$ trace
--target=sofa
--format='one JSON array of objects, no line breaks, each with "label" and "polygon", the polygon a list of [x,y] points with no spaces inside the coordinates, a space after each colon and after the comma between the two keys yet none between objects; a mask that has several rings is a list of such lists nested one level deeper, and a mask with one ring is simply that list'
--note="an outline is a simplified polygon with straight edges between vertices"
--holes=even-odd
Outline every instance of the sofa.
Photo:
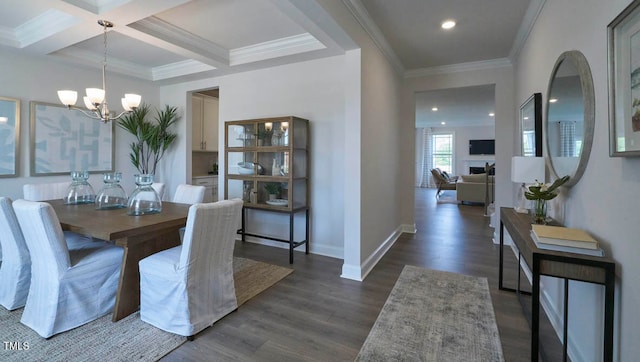
[{"label": "sofa", "polygon": [[457,181],[456,188],[457,200],[462,202],[477,203],[485,204],[487,187],[485,183],[488,182],[489,202],[494,201],[494,180],[495,176],[491,175],[487,178],[486,174],[473,174],[471,175],[461,175]]}]

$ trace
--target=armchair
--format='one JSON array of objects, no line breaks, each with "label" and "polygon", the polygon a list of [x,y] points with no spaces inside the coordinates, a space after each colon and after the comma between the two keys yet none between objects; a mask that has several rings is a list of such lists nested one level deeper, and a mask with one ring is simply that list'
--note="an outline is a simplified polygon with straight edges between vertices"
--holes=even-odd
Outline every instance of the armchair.
[{"label": "armchair", "polygon": [[458,177],[456,176],[451,177],[444,173],[438,168],[433,168],[431,171],[434,181],[437,187],[436,198],[440,197],[439,196],[441,191],[446,190],[456,190],[456,184]]}]

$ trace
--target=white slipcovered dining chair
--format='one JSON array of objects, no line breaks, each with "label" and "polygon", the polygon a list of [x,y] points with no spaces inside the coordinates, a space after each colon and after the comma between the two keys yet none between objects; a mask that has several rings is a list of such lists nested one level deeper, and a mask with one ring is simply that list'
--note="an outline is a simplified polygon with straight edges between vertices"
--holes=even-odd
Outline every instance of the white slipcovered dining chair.
[{"label": "white slipcovered dining chair", "polygon": [[[5,252],[5,262],[0,264],[0,299],[0,304],[10,311],[24,306],[26,301],[29,289],[31,276],[31,258],[21,229],[12,205],[12,199],[5,197],[0,197],[0,244]],[[68,249],[72,250],[95,247],[101,245],[94,243],[92,238],[69,231],[64,231],[63,233],[67,244]]]},{"label": "white slipcovered dining chair", "polygon": [[160,200],[164,200],[163,199],[165,188],[165,184],[163,183],[158,183],[154,182],[151,186],[156,192],[157,193]]},{"label": "white slipcovered dining chair", "polygon": [[233,274],[233,254],[236,232],[239,227],[243,202],[238,199],[208,203],[193,204],[189,209],[185,237],[182,245],[159,252],[143,259],[139,262],[140,274],[140,314],[141,320],[166,331],[191,338],[198,333],[237,308]]},{"label": "white slipcovered dining chair", "polygon": [[66,196],[67,190],[71,183],[69,180],[65,182],[52,183],[36,184],[23,184],[23,196],[25,200],[36,201],[44,201],[48,200],[61,199]]},{"label": "white slipcovered dining chair", "polygon": [[96,319],[112,311],[114,306],[123,253],[123,249],[106,242],[90,242],[75,245],[74,249],[67,246],[67,242],[54,209],[48,203],[23,200],[15,200],[13,206],[31,257],[31,281],[25,307],[20,321],[44,338],[72,329]]},{"label": "white slipcovered dining chair", "polygon": [[177,186],[176,192],[171,202],[188,204],[203,203],[206,187],[204,186],[192,185],[186,184],[181,184]]},{"label": "white slipcovered dining chair", "polygon": [[0,245],[3,251],[4,260],[0,265],[0,304],[8,310],[14,310],[24,306],[27,298],[29,288],[31,272],[31,263],[29,253],[20,227],[12,206],[12,200],[6,197],[0,197]]}]

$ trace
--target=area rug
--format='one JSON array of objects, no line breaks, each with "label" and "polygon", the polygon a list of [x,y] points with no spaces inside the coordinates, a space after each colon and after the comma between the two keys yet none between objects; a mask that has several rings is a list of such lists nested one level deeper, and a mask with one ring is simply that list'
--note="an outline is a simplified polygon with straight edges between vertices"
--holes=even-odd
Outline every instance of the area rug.
[{"label": "area rug", "polygon": [[486,278],[479,278],[452,273],[425,269],[412,266],[405,266],[358,355],[355,361],[503,361],[502,347]]},{"label": "area rug", "polygon": [[[170,352],[185,342],[187,338],[163,331],[141,321],[137,312],[115,323],[111,322],[111,315],[107,315],[80,327],[54,336],[47,340],[42,338],[29,328],[19,323],[23,309],[9,312],[0,305],[0,361],[154,361]],[[291,273],[293,269],[286,268],[243,258],[234,258],[234,276],[237,300],[239,306],[276,283]]]}]

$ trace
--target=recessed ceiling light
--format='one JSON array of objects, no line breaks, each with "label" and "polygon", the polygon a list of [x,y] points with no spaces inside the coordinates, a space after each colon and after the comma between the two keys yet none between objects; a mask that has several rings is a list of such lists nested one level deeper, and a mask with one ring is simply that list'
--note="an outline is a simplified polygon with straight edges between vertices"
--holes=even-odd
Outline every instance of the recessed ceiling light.
[{"label": "recessed ceiling light", "polygon": [[442,120],[441,125],[445,125],[447,123],[443,121]]},{"label": "recessed ceiling light", "polygon": [[557,99],[556,98],[553,98],[549,99],[550,104],[551,103],[553,103],[557,102]]},{"label": "recessed ceiling light", "polygon": [[489,114],[490,117],[494,117],[496,115],[492,112],[490,113]]},{"label": "recessed ceiling light", "polygon": [[438,111],[438,107],[434,107],[430,110],[434,111]]},{"label": "recessed ceiling light", "polygon": [[442,29],[448,30],[453,28],[454,26],[455,28],[456,22],[453,20],[445,20],[441,25]]},{"label": "recessed ceiling light", "polygon": [[528,117],[524,117],[524,120],[528,120],[530,118]]},{"label": "recessed ceiling light", "polygon": [[8,117],[3,117],[5,116],[1,117],[0,118],[0,123],[7,123],[8,121]]}]

